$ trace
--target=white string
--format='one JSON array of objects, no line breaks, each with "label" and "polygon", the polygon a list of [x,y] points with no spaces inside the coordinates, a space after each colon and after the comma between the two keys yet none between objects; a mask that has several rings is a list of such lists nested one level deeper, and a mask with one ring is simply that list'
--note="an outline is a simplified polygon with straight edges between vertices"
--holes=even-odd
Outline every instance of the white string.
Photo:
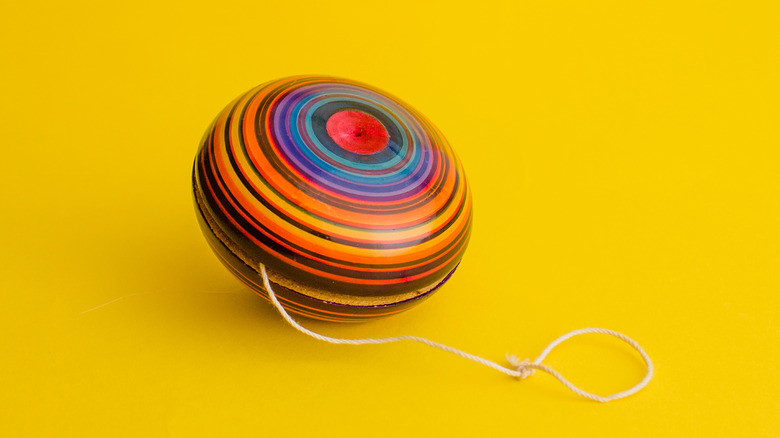
[{"label": "white string", "polygon": [[[348,339],[329,337],[312,331],[302,326],[289,315],[277,298],[271,286],[265,266],[261,264],[260,268],[265,288],[268,293],[270,300],[286,321],[297,330],[315,339],[334,344],[362,345],[367,344],[381,344],[402,341],[414,341],[439,349],[478,363],[518,379],[524,379],[534,374],[536,370],[543,371],[553,376],[569,389],[580,396],[599,402],[608,402],[629,396],[643,389],[652,379],[653,371],[653,363],[641,346],[630,338],[618,332],[600,328],[586,328],[575,330],[561,336],[548,345],[532,363],[527,359],[521,360],[513,355],[506,355],[507,360],[514,368],[508,368],[489,360],[425,338],[407,335],[382,338]],[[577,335],[593,333],[610,335],[622,340],[634,348],[641,356],[647,366],[647,373],[641,381],[630,389],[606,396],[600,396],[585,391],[575,386],[556,371],[541,363],[554,348],[563,342]]]}]

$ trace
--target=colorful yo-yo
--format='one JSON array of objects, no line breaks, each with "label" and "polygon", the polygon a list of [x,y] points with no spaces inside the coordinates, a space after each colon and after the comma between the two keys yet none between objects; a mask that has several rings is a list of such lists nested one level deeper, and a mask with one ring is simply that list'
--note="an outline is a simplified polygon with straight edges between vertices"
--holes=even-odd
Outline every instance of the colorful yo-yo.
[{"label": "colorful yo-yo", "polygon": [[471,198],[462,165],[441,133],[422,115],[403,102],[368,85],[334,77],[300,76],[273,81],[259,86],[237,98],[220,113],[204,135],[193,166],[193,188],[198,219],[203,232],[216,255],[237,278],[266,299],[260,265],[265,266],[276,296],[287,311],[329,321],[353,321],[394,314],[421,302],[446,281],[459,264],[469,240],[472,218]]}]

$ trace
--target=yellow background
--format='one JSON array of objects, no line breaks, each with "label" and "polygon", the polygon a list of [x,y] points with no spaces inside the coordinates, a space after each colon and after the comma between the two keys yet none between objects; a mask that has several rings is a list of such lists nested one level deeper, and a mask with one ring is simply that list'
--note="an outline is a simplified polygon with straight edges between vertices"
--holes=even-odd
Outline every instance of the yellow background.
[{"label": "yellow background", "polygon": [[[160,2],[13,2],[4,6],[0,24],[0,139],[0,240],[0,436],[191,436],[195,435],[418,436],[780,436],[779,370],[780,202],[780,9],[752,2],[471,2]],[[202,131],[227,102],[250,87],[277,77],[306,73],[332,74],[367,82],[401,97],[428,116],[448,137],[466,166],[474,196],[475,221],[471,245],[455,277],[427,302],[401,315],[361,325],[307,324],[330,335],[356,337],[410,334],[425,336],[500,361],[506,352],[533,357],[553,338],[576,327],[601,326],[624,332],[641,343],[655,361],[658,373],[647,389],[632,398],[605,405],[584,401],[542,373],[520,382],[480,366],[416,344],[356,347],[331,346],[309,339],[286,326],[273,309],[234,280],[211,253],[198,228],[189,191],[190,166]],[[592,335],[561,346],[546,361],[586,389],[603,394],[632,386],[644,373],[638,356],[618,341]]]}]

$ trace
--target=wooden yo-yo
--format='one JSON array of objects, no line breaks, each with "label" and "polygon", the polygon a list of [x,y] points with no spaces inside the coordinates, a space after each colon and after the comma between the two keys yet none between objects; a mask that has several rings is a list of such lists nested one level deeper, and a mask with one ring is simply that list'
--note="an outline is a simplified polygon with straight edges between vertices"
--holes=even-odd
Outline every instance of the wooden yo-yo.
[{"label": "wooden yo-yo", "polygon": [[328,321],[357,321],[397,313],[421,302],[446,281],[460,263],[470,236],[472,216],[471,197],[462,166],[442,134],[417,111],[380,90],[350,80],[319,76],[298,76],[273,81],[254,88],[229,104],[206,131],[193,166],[193,188],[198,219],[204,235],[221,262],[248,287],[268,299],[259,269],[264,265],[279,301],[288,311]]}]

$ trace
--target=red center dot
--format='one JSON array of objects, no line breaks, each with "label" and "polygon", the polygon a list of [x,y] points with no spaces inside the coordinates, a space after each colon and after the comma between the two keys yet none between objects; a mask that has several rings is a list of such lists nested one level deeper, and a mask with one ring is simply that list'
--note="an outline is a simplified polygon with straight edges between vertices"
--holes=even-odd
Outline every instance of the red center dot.
[{"label": "red center dot", "polygon": [[389,139],[388,132],[382,123],[370,114],[355,110],[344,110],[331,115],[327,121],[326,128],[328,133],[335,143],[346,150],[354,153],[366,155],[378,152],[386,147]]}]

